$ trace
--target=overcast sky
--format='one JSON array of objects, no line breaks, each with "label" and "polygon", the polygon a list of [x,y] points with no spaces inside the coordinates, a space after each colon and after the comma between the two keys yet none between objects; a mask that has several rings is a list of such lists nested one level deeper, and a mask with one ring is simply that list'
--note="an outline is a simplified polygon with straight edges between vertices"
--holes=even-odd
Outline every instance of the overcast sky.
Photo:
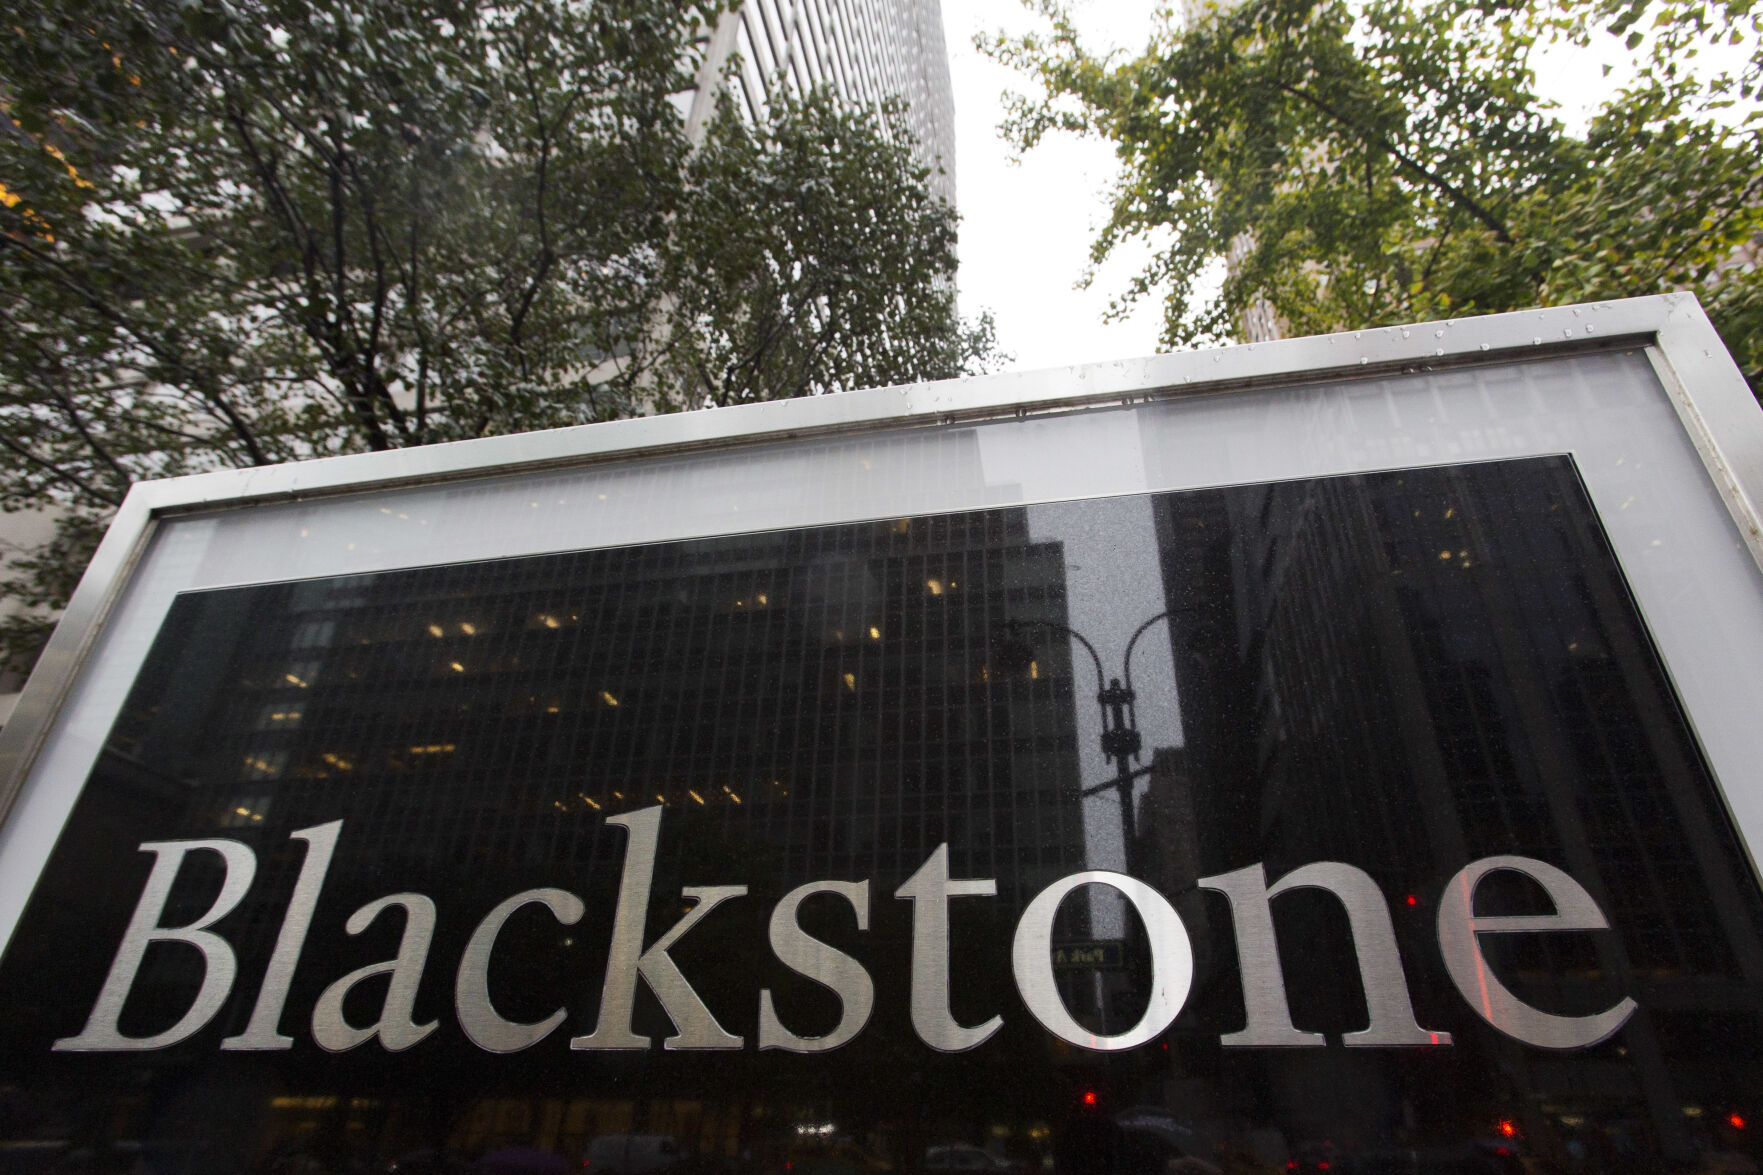
[{"label": "overcast sky", "polygon": [[[1001,93],[1022,88],[1017,75],[974,51],[975,32],[1026,31],[1037,25],[1020,0],[942,0],[956,106],[958,206],[962,214],[959,291],[964,315],[990,308],[996,318],[1001,348],[1016,357],[1008,367],[1017,371],[1154,354],[1161,316],[1157,306],[1144,303],[1127,321],[1105,325],[1100,319],[1111,297],[1123,289],[1146,252],[1116,255],[1088,291],[1073,290],[1086,265],[1088,246],[1107,217],[1109,189],[1118,169],[1107,144],[1055,135],[1013,165],[996,129],[1002,116]],[[1612,39],[1605,48],[1552,50],[1538,62],[1539,90],[1560,105],[1559,113],[1571,128],[1582,131],[1592,108],[1622,75],[1602,76],[1602,62],[1621,60]],[[1150,0],[1073,0],[1071,7],[1091,49],[1113,46],[1138,51],[1146,45],[1158,5]],[[1750,46],[1729,50],[1729,65],[1735,65]]]},{"label": "overcast sky", "polygon": [[[1001,93],[1020,87],[1015,74],[974,51],[974,33],[1033,29],[1034,21],[1019,0],[942,0],[956,106],[958,203],[962,213],[959,292],[963,314],[990,309],[996,317],[1002,349],[1017,356],[1011,368],[1022,370],[1154,353],[1160,316],[1155,307],[1144,307],[1127,322],[1104,326],[1100,319],[1111,294],[1118,292],[1137,267],[1114,261],[1089,292],[1072,289],[1086,265],[1088,247],[1107,215],[1109,187],[1117,169],[1109,146],[1064,135],[1042,144],[1015,166],[996,130],[1002,116]],[[1143,48],[1156,4],[1144,0],[1090,0],[1076,8],[1094,42]]]}]

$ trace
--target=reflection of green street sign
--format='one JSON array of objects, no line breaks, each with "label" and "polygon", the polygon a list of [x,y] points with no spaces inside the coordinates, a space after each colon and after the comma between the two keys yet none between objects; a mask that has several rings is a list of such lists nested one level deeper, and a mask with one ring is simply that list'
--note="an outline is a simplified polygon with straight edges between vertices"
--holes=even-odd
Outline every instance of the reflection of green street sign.
[{"label": "reflection of green street sign", "polygon": [[1052,963],[1055,968],[1075,969],[1080,968],[1120,969],[1124,965],[1123,944],[1118,940],[1055,944],[1052,949]]}]

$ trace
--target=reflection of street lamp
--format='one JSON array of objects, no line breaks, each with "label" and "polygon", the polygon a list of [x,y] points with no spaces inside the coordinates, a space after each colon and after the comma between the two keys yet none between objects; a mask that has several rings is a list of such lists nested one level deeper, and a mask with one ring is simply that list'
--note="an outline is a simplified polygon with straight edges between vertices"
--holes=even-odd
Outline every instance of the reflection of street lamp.
[{"label": "reflection of street lamp", "polygon": [[1134,801],[1134,785],[1137,779],[1151,771],[1153,766],[1133,767],[1140,757],[1142,741],[1136,722],[1135,692],[1132,685],[1131,660],[1137,641],[1155,623],[1168,617],[1169,611],[1165,610],[1144,621],[1133,633],[1126,646],[1121,676],[1108,679],[1105,685],[1101,658],[1092,643],[1080,633],[1064,624],[1046,620],[1009,620],[1005,627],[1013,636],[1020,626],[1037,625],[1064,633],[1079,642],[1090,655],[1095,668],[1102,729],[1100,742],[1104,757],[1115,762],[1116,774],[1113,779],[1081,789],[1081,795],[1086,798],[1111,788],[1117,790],[1120,807],[1126,872],[1133,875],[1136,838],[1136,817]]}]

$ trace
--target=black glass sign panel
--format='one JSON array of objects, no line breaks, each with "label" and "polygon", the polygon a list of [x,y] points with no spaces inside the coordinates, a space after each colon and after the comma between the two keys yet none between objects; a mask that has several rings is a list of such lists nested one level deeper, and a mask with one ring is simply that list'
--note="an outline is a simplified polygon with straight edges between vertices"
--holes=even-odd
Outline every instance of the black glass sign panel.
[{"label": "black glass sign panel", "polygon": [[1763,949],[1758,888],[1570,460],[1549,458],[990,510],[193,593],[175,601],[0,966],[0,1171],[133,1172],[592,1171],[606,1175],[863,1175],[870,1172],[1473,1172],[1749,1169],[1763,1084]]}]

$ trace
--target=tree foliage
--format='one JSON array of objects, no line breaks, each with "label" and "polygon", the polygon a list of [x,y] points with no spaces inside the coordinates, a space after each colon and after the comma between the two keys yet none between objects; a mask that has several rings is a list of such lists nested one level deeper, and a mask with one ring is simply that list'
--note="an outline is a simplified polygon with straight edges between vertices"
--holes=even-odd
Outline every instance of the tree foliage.
[{"label": "tree foliage", "polygon": [[[1683,289],[1696,291],[1754,386],[1763,385],[1763,183],[1763,10],[1743,0],[1251,0],[1208,4],[1185,22],[1170,15],[1142,54],[1129,60],[1097,56],[1084,49],[1072,19],[1054,0],[1040,0],[1048,32],[981,46],[1038,82],[1040,96],[1015,99],[1005,130],[1022,150],[1057,128],[1102,136],[1114,143],[1125,172],[1092,256],[1097,263],[1128,237],[1150,238],[1158,252],[1113,309],[1160,292],[1166,297],[1165,346],[1228,340],[1262,298],[1294,335]],[[1538,51],[1551,44],[1612,53],[1625,81],[1576,135],[1537,92]],[[1728,45],[1725,68],[1695,68]]]},{"label": "tree foliage", "polygon": [[678,247],[662,286],[675,301],[665,386],[719,405],[956,374],[995,349],[990,318],[958,325],[955,303],[955,222],[944,205],[926,198],[923,178],[912,165],[899,106],[883,107],[894,133],[857,144],[849,131],[850,116],[830,102],[810,102],[759,128],[746,125],[726,102],[709,134],[714,148],[695,155],[687,170],[693,196],[675,227]]},{"label": "tree foliage", "polygon": [[[898,111],[848,110],[823,93],[779,105],[765,126],[747,126],[726,108],[697,146],[686,141],[678,100],[693,84],[695,34],[718,18],[728,0],[509,0],[18,0],[0,55],[0,389],[0,507],[55,509],[62,528],[54,547],[17,561],[6,594],[51,610],[63,601],[104,520],[136,479],[573,424],[655,410],[771,398],[961,374],[990,355],[988,324],[962,325],[953,305],[954,212],[930,195]],[[24,656],[46,626],[15,617],[5,651]]]}]

